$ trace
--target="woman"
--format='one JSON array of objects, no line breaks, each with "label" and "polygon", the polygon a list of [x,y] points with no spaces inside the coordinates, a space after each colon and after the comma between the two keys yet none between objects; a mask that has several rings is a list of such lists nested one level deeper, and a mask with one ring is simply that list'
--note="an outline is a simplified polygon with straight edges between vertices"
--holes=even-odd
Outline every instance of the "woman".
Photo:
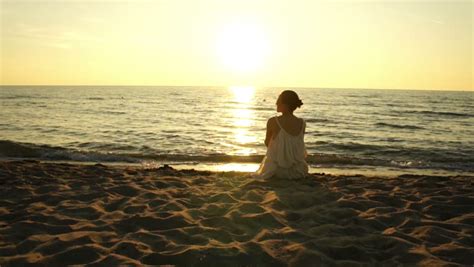
[{"label": "woman", "polygon": [[293,112],[303,104],[296,92],[289,90],[285,90],[280,94],[276,103],[277,107],[277,112],[281,112],[283,115],[273,117],[268,120],[267,125],[265,144],[267,147],[267,152],[259,168],[256,173],[257,178],[267,179],[273,176],[280,178],[296,179],[305,177],[308,173],[308,166],[305,160],[306,152],[304,141],[304,136],[306,125],[304,120],[295,116]]}]

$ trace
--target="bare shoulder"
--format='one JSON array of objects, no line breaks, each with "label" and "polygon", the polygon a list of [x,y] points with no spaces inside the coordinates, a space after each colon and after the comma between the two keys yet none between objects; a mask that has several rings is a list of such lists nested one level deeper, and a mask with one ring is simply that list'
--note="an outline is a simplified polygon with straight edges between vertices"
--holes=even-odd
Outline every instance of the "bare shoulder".
[{"label": "bare shoulder", "polygon": [[298,122],[299,128],[300,128],[304,129],[306,126],[306,122],[303,118],[297,117],[296,118]]},{"label": "bare shoulder", "polygon": [[267,124],[267,125],[271,125],[276,123],[275,119],[276,121],[275,117],[272,117],[268,119]]},{"label": "bare shoulder", "polygon": [[305,123],[305,120],[304,119],[300,117],[294,116],[295,121],[294,119],[295,123],[297,120],[298,124],[301,123]]},{"label": "bare shoulder", "polygon": [[276,124],[276,120],[275,117],[272,117],[268,119],[267,124],[267,128],[271,129],[275,128]]}]

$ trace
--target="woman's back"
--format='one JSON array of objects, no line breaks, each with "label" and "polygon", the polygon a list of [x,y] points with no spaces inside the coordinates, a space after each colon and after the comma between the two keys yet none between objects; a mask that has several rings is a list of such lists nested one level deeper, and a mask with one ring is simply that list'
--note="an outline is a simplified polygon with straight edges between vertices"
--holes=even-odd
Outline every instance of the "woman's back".
[{"label": "woman's back", "polygon": [[277,133],[282,129],[287,133],[293,136],[297,136],[302,132],[304,123],[303,119],[299,118],[295,116],[277,116],[279,117],[275,117],[277,125],[280,126],[275,128],[275,133]]}]

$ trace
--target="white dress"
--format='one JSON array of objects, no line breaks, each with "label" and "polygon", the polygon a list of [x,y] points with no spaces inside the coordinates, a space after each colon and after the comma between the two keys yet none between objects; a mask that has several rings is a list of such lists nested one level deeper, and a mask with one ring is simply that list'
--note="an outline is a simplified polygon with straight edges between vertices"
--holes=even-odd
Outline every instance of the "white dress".
[{"label": "white dress", "polygon": [[304,141],[304,135],[306,123],[302,118],[303,122],[301,132],[295,136],[288,133],[282,128],[278,120],[278,117],[274,117],[280,130],[276,136],[272,138],[268,146],[266,155],[256,173],[255,178],[266,179],[274,176],[278,178],[296,179],[305,177],[308,173],[308,165],[305,160],[306,152]]}]

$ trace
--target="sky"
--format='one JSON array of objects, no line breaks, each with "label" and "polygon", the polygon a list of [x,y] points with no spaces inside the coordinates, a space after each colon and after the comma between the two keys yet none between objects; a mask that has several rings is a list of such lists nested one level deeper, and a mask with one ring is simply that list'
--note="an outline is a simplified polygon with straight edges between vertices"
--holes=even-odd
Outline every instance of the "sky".
[{"label": "sky", "polygon": [[441,90],[473,90],[473,12],[473,1],[391,0],[366,1],[358,0],[199,0],[157,0],[153,1],[77,0],[0,0],[1,31],[0,56],[0,85],[149,85],[224,86],[240,85],[290,87],[421,89]]}]

